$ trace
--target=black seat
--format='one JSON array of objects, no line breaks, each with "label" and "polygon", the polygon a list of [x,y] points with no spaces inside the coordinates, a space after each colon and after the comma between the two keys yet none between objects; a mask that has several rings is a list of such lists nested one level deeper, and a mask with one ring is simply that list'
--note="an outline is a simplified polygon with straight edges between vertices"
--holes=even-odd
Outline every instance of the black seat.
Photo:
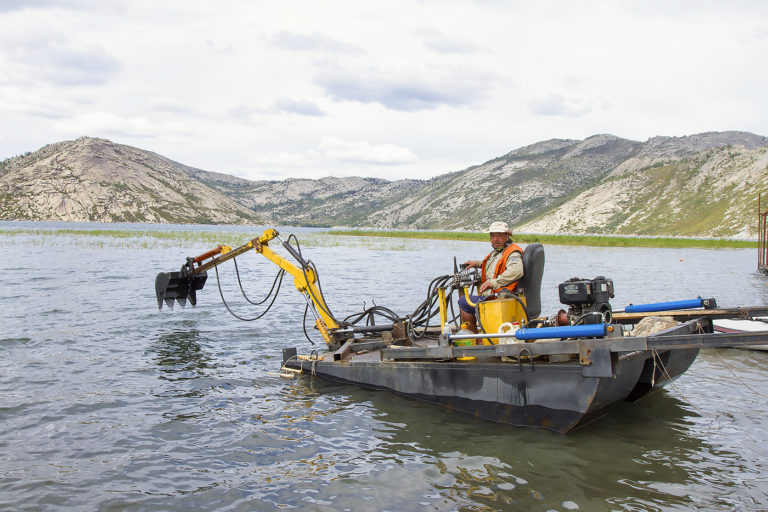
[{"label": "black seat", "polygon": [[542,245],[537,243],[527,245],[524,251],[522,258],[524,270],[524,276],[518,282],[517,288],[522,289],[525,295],[529,320],[539,316],[541,312],[541,307],[540,292],[545,260],[544,250]]}]

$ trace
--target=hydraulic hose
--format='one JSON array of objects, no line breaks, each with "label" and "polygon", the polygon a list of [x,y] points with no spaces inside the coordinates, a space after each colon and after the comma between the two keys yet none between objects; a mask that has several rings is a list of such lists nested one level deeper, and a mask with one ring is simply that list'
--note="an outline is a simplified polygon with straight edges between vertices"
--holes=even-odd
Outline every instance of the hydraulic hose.
[{"label": "hydraulic hose", "polygon": [[[290,234],[286,242],[283,243],[284,247],[297,259],[300,265],[306,282],[310,282],[307,272],[307,268],[313,271],[317,285],[320,294],[320,298],[316,297],[310,285],[307,288],[309,293],[313,300],[313,302],[319,306],[321,310],[337,324],[339,323],[326,304],[320,281],[319,273],[314,265],[311,261],[304,260],[298,239],[294,234]],[[296,244],[296,249],[289,244],[292,238]]]},{"label": "hydraulic hose", "polygon": [[285,270],[281,269],[278,272],[273,282],[269,292],[263,300],[259,302],[255,302],[249,299],[243,287],[240,276],[239,269],[236,258],[232,258],[234,263],[239,287],[246,301],[253,305],[260,305],[267,301],[272,293],[279,279],[280,284],[282,283],[282,279],[285,273]]},{"label": "hydraulic hose", "polygon": [[[262,317],[270,310],[276,299],[279,293],[280,285],[282,282],[282,277],[281,272],[278,272],[279,282],[271,301],[265,310],[260,314],[255,317],[249,318],[242,317],[233,312],[224,298],[223,291],[221,287],[218,266],[214,267],[216,275],[218,289],[223,303],[228,312],[238,319],[244,321],[254,321]],[[273,284],[273,290],[274,288],[274,282]]]}]

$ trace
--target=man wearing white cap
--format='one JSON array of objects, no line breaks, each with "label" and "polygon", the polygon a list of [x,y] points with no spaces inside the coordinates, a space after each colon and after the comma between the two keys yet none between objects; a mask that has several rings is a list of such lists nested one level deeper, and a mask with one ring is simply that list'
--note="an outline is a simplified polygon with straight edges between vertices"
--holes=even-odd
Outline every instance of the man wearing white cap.
[{"label": "man wearing white cap", "polygon": [[[524,275],[522,259],[523,250],[511,240],[512,231],[506,222],[493,222],[487,230],[493,250],[484,260],[468,260],[464,265],[481,269],[481,283],[479,290],[482,297],[487,297],[504,289],[514,293],[518,281]],[[469,330],[477,332],[475,313],[475,308],[469,305],[463,296],[458,300],[462,323],[468,323]],[[476,304],[480,296],[470,296],[471,301]]]}]

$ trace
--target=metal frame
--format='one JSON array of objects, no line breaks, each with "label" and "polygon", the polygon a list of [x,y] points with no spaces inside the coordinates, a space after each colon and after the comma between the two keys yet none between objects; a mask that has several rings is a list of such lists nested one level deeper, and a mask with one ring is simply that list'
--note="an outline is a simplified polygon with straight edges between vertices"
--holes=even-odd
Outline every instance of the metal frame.
[{"label": "metal frame", "polygon": [[768,209],[762,212],[761,195],[758,195],[758,270],[768,274]]},{"label": "metal frame", "polygon": [[699,333],[707,320],[694,319],[662,333],[645,337],[632,337],[574,340],[475,346],[444,346],[388,348],[381,351],[382,360],[440,360],[464,357],[490,358],[495,357],[517,357],[525,355],[579,354],[582,364],[590,364],[583,356],[587,351],[606,350],[610,352],[626,352],[691,348],[731,347],[766,343],[767,332],[731,333]]}]

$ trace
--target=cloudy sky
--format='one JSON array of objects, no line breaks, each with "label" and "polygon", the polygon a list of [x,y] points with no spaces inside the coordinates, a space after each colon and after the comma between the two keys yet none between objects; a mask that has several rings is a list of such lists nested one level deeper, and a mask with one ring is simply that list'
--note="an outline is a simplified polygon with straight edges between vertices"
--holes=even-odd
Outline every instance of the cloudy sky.
[{"label": "cloudy sky", "polygon": [[601,132],[641,141],[657,135],[681,136],[708,131],[742,130],[768,136],[768,1],[650,1],[380,0],[376,1],[142,0],[0,0],[0,159],[39,149],[42,145],[87,135],[150,150],[191,166],[253,179],[358,175],[392,179],[427,178],[487,161],[524,145],[552,138],[582,139]]}]

